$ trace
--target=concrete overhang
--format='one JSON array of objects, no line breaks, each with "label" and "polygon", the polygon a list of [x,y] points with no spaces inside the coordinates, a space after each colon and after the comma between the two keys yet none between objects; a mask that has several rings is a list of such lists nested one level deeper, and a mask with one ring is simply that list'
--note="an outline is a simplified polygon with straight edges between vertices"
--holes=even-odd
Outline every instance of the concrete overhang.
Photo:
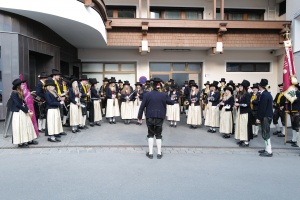
[{"label": "concrete overhang", "polygon": [[90,7],[85,7],[82,2],[74,0],[25,0],[0,0],[0,10],[1,10],[17,14],[34,20],[40,22],[54,31],[71,44],[77,48],[102,48],[106,47],[107,41],[107,34],[104,23],[99,13]]}]

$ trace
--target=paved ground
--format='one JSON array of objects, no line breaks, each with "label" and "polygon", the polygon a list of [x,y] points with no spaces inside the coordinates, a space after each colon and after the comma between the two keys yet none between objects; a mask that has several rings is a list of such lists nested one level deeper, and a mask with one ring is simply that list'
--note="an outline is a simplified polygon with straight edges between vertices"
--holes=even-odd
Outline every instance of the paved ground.
[{"label": "paved ground", "polygon": [[[38,200],[42,199],[49,200],[115,199],[120,200],[160,199],[164,200],[175,199],[225,199],[234,200],[262,199],[271,200],[294,199],[299,196],[300,174],[298,173],[300,164],[299,149],[283,144],[283,138],[272,137],[274,158],[262,158],[258,156],[257,150],[265,147],[261,137],[255,138],[251,143],[250,148],[239,148],[233,138],[225,140],[217,133],[208,133],[205,127],[192,130],[182,122],[175,128],[170,128],[165,121],[164,128],[163,159],[159,160],[154,157],[153,161],[144,156],[147,149],[146,134],[147,130],[145,124],[141,126],[133,125],[125,125],[118,120],[116,125],[111,125],[105,121],[101,127],[92,127],[78,134],[71,133],[70,128],[66,128],[68,135],[62,137],[62,143],[50,143],[42,134],[38,140],[40,144],[27,149],[19,149],[11,143],[11,137],[5,138],[0,138],[0,168],[1,172],[0,187],[1,200]],[[292,135],[289,131],[289,140]],[[184,116],[181,120],[185,122]]]}]

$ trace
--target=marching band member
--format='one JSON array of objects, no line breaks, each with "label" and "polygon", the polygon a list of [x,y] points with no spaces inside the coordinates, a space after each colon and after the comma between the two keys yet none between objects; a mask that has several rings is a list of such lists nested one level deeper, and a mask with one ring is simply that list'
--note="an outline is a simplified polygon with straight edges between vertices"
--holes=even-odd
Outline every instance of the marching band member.
[{"label": "marching band member", "polygon": [[232,134],[233,126],[233,120],[232,113],[234,102],[233,92],[233,88],[231,87],[226,87],[222,90],[224,90],[224,95],[221,102],[219,103],[221,111],[220,114],[220,125],[219,132],[222,133],[223,133],[223,138],[228,139],[226,138],[230,138],[230,134]]},{"label": "marching band member", "polygon": [[249,93],[248,92],[248,87],[250,86],[250,82],[246,80],[243,80],[239,87],[239,92],[237,96],[237,100],[235,104],[237,108],[236,124],[235,131],[235,139],[240,140],[237,144],[241,147],[248,147],[250,139],[253,139],[252,128],[251,121],[252,123],[252,117],[250,105],[250,100],[251,98]]},{"label": "marching band member", "polygon": [[[57,95],[58,95],[59,100],[60,100],[64,101],[65,99],[65,94],[63,92],[62,85],[61,87],[60,79],[62,74],[56,69],[52,69],[52,73],[49,75],[52,77],[52,81],[53,80],[55,85],[54,90],[55,90]],[[63,109],[64,109],[62,105],[59,108],[60,112],[60,115],[61,117],[62,118],[63,114]],[[62,132],[58,135],[68,135],[64,132]],[[61,124],[62,123],[62,119],[61,120]]]},{"label": "marching band member", "polygon": [[192,84],[196,84],[194,80],[189,80],[188,85],[188,87],[185,87],[184,92],[184,96],[185,94],[186,99],[185,101],[187,102],[185,111],[186,115],[186,117],[188,116],[188,112],[189,106],[188,98],[190,94],[191,86]]},{"label": "marching band member", "polygon": [[205,87],[206,88],[202,89],[202,94],[201,92],[202,98],[202,103],[203,107],[202,107],[204,119],[205,120],[206,113],[207,107],[206,105],[207,101],[208,94],[210,91],[209,87],[210,83],[208,80],[204,85]]},{"label": "marching band member", "polygon": [[[139,82],[136,82],[135,86],[136,86],[134,94],[134,98],[133,113],[133,119],[137,119],[138,114],[141,103],[143,99],[144,92],[142,86],[143,85]],[[142,118],[143,119],[145,119],[145,113],[143,113]],[[141,125],[141,124],[137,122],[137,125]]]},{"label": "marching band member", "polygon": [[103,118],[106,114],[106,108],[107,102],[106,93],[106,89],[108,85],[108,78],[105,77],[103,80],[103,84],[100,88],[100,92],[99,90],[101,101],[102,116]]},{"label": "marching band member", "polygon": [[272,121],[273,113],[272,102],[273,104],[273,99],[271,95],[267,90],[266,92],[266,88],[268,84],[268,80],[266,79],[261,79],[260,84],[259,82],[259,87],[261,94],[259,99],[258,108],[257,112],[256,123],[261,124],[262,134],[263,139],[265,140],[266,148],[263,150],[257,151],[261,154],[258,156],[267,157],[271,157],[273,156],[271,147],[270,134],[270,125]]},{"label": "marching band member", "polygon": [[12,131],[13,135],[12,140],[13,144],[17,144],[19,148],[28,148],[30,144],[38,144],[38,142],[33,139],[37,138],[32,121],[31,122],[32,111],[29,110],[24,100],[24,96],[23,89],[24,85],[22,84],[27,81],[16,79],[12,82],[13,86],[12,88],[13,90],[11,94],[12,104],[11,110],[13,114],[12,117]]},{"label": "marching band member", "polygon": [[65,106],[63,108],[63,126],[68,127],[69,125],[68,123],[67,125],[68,114],[69,114],[67,109],[66,109],[69,104],[69,99],[68,95],[69,91],[68,89],[69,89],[68,85],[70,80],[70,77],[67,75],[63,75],[62,78],[62,87],[63,93],[64,93],[66,97],[64,101],[65,101]]},{"label": "marching band member", "polygon": [[221,100],[225,91],[224,90],[226,86],[226,82],[225,78],[221,78],[221,80],[219,82],[221,85],[219,89],[220,95],[220,100]]},{"label": "marching band member", "polygon": [[79,90],[81,94],[80,100],[82,109],[82,118],[80,126],[79,124],[79,129],[87,129],[86,122],[87,115],[88,110],[87,105],[88,107],[88,101],[90,96],[90,92],[87,85],[88,84],[88,80],[87,75],[82,75],[80,80],[79,78],[80,83],[78,85]]},{"label": "marching band member", "polygon": [[48,136],[50,136],[48,139],[49,142],[59,142],[62,140],[57,139],[63,131],[61,120],[60,111],[60,106],[64,104],[64,100],[62,100],[56,92],[55,88],[56,86],[54,80],[50,79],[46,80],[45,84],[46,90],[45,96],[47,104],[47,128]]},{"label": "marching band member", "polygon": [[257,116],[258,104],[260,96],[260,93],[258,92],[259,88],[259,85],[257,84],[253,84],[253,87],[251,87],[252,91],[250,102],[250,107],[252,111],[252,125],[253,137],[257,137],[258,135],[259,127],[257,123],[256,122]]},{"label": "marching band member", "polygon": [[69,93],[70,108],[69,106],[70,114],[70,126],[72,127],[72,131],[73,133],[80,132],[80,131],[78,128],[81,123],[82,117],[81,118],[82,114],[80,101],[80,97],[81,95],[78,86],[78,80],[76,79],[72,79],[69,84],[70,84]]},{"label": "marching band member", "polygon": [[46,73],[47,72],[41,72],[41,74],[39,76],[40,82],[39,80],[36,86],[36,95],[39,97],[40,101],[39,103],[35,102],[36,115],[38,123],[38,131],[42,133],[46,132],[45,131],[46,125],[46,111],[45,88],[44,90],[45,81],[47,80],[48,76]]},{"label": "marching band member", "polygon": [[94,79],[89,79],[89,81],[91,85],[90,91],[91,93],[91,102],[92,104],[90,108],[89,117],[89,121],[91,126],[93,126],[96,124],[97,126],[101,126],[100,120],[101,121],[102,119],[100,103],[100,97],[97,93],[96,87],[97,83],[99,83],[96,78],[92,78]]},{"label": "marching band member", "polygon": [[115,118],[116,116],[120,116],[120,112],[118,102],[117,95],[118,97],[118,89],[116,86],[116,81],[114,77],[111,77],[109,84],[109,85],[106,90],[107,103],[106,112],[106,118],[109,118],[109,123],[112,124],[116,124]]},{"label": "marching band member", "polygon": [[190,86],[188,85],[188,81],[185,81],[180,91],[181,96],[180,97],[180,106],[181,104],[180,108],[181,114],[185,113],[186,108],[186,104],[185,106],[184,103],[187,99],[187,95],[186,97],[184,93],[186,87]]},{"label": "marching band member", "polygon": [[[283,88],[283,84],[279,84],[278,86],[280,91],[276,96],[274,99],[273,104],[274,112],[273,119],[273,123],[276,127],[277,130],[273,133],[273,135],[277,135],[279,137],[285,137],[285,108],[286,98],[282,93]],[[279,117],[281,121],[282,127],[279,126],[278,121]]]},{"label": "marching band member", "polygon": [[130,85],[129,81],[124,81],[123,85],[123,89],[121,92],[121,102],[122,100],[121,107],[121,118],[126,121],[124,121],[124,124],[130,124],[130,121],[133,117],[133,102],[134,98],[133,97],[133,93],[134,93],[130,86]]},{"label": "marching band member", "polygon": [[170,92],[169,96],[172,101],[174,101],[174,105],[168,105],[167,110],[167,118],[169,122],[170,120],[170,127],[172,127],[176,128],[177,126],[177,121],[180,121],[180,111],[179,102],[180,94],[178,90],[178,86],[177,84],[173,84],[170,86],[172,91]]},{"label": "marching band member", "polygon": [[205,119],[205,125],[210,127],[208,131],[209,132],[214,133],[216,132],[216,128],[219,127],[220,119],[219,120],[220,114],[219,109],[217,106],[220,100],[220,93],[218,90],[218,81],[213,81],[212,85],[211,83],[210,86],[210,93],[208,98],[207,98],[209,102],[208,104],[207,113]]},{"label": "marching band member", "polygon": [[188,124],[192,125],[189,127],[192,129],[196,129],[197,127],[197,125],[201,125],[202,123],[202,117],[200,103],[201,99],[200,98],[200,92],[198,89],[198,85],[195,84],[197,83],[193,83],[192,85],[191,83],[191,89],[189,97],[188,95],[188,100],[190,104],[189,107],[188,113],[187,124]]}]

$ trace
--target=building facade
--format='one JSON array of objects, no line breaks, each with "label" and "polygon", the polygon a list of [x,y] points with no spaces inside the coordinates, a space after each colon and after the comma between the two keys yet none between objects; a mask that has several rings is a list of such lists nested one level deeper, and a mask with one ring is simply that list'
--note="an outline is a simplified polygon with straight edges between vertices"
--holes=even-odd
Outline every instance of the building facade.
[{"label": "building facade", "polygon": [[0,5],[0,36],[1,56],[0,69],[2,74],[1,78],[2,102],[0,106],[0,118],[4,119],[6,102],[11,90],[11,81],[23,73],[31,89],[33,89],[39,72],[44,71],[50,72],[52,68],[60,69],[63,74],[74,74],[78,76],[85,74],[101,81],[105,77],[113,76],[117,79],[128,80],[133,84],[141,79],[157,76],[165,80],[172,78],[181,84],[186,80],[194,79],[202,88],[204,82],[218,80],[224,78],[228,81],[241,82],[244,78],[253,83],[258,82],[262,78],[267,78],[270,82],[272,95],[276,94],[278,83],[282,82],[283,52],[283,32],[290,29],[295,40],[294,51],[296,55],[300,48],[300,42],[294,37],[298,28],[297,1],[267,0],[185,0],[93,0],[90,6],[90,1],[70,0],[45,0],[42,6],[37,0],[1,0]]}]

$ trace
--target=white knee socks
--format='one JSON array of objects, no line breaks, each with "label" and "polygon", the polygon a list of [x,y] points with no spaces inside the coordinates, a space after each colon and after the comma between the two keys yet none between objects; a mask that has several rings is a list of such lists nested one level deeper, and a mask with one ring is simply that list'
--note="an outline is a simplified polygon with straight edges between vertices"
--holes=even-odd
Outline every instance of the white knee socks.
[{"label": "white knee socks", "polygon": [[157,150],[157,154],[160,154],[161,156],[161,149],[162,143],[162,139],[156,139]]},{"label": "white knee socks", "polygon": [[65,125],[66,124],[67,116],[63,116],[63,125]]},{"label": "white knee socks", "polygon": [[272,153],[271,144],[271,143],[270,139],[266,139],[268,140],[265,140],[266,148],[265,150],[270,154]]},{"label": "white knee socks", "polygon": [[154,142],[154,138],[148,138],[149,152],[149,154],[153,154],[153,148]]}]

